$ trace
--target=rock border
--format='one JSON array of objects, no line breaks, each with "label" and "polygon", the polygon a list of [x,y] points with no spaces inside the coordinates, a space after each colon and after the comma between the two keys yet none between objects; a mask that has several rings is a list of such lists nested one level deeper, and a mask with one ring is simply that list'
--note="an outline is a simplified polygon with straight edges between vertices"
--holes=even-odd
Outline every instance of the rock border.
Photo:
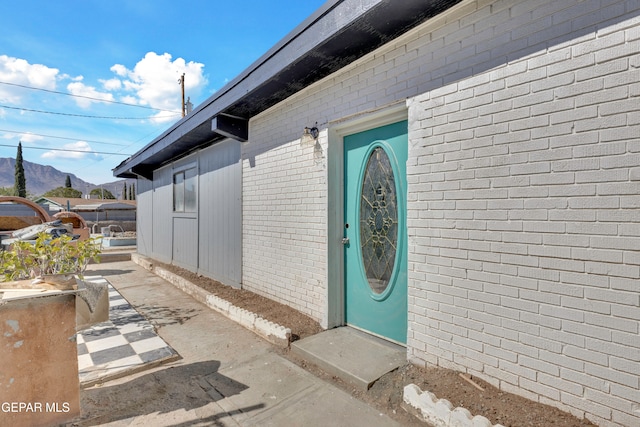
[{"label": "rock border", "polygon": [[290,329],[263,318],[252,312],[236,306],[225,300],[199,287],[181,276],[175,274],[161,267],[154,265],[152,260],[146,257],[136,253],[131,253],[131,260],[138,265],[165,280],[215,311],[221,314],[253,332],[262,338],[279,347],[286,348],[290,346],[292,333]]},{"label": "rock border", "polygon": [[435,394],[428,391],[422,391],[416,384],[408,384],[403,391],[403,402],[416,410],[424,421],[434,425],[434,427],[505,427],[500,424],[491,424],[490,420],[483,416],[479,415],[474,416],[465,408],[459,407],[453,408],[453,406],[447,399],[438,399]]}]

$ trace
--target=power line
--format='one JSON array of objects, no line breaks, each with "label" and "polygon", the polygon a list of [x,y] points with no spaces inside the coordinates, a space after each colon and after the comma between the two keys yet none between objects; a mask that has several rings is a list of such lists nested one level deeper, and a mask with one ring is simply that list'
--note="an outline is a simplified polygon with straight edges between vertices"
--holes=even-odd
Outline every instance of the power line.
[{"label": "power line", "polygon": [[30,86],[7,82],[0,81],[0,85],[1,84],[23,88],[33,90],[41,91],[55,94],[59,94],[78,98],[82,98],[102,102],[128,106],[147,109],[159,111],[162,111],[180,114],[174,110],[169,110],[128,103],[98,98],[82,95],[78,95],[70,93],[34,87]]},{"label": "power line", "polygon": [[76,117],[89,118],[103,119],[120,120],[137,120],[160,119],[169,118],[174,117],[180,115],[180,113],[164,116],[138,117],[122,117],[100,116],[85,115],[69,113],[56,112],[40,110],[31,109],[20,107],[13,107],[4,105],[0,105],[0,108],[4,108],[23,111],[57,115]]},{"label": "power line", "polygon": [[[53,148],[35,147],[27,146],[23,145],[22,148],[25,149],[31,149],[49,151],[56,151],[69,152],[89,154],[97,154],[112,155],[131,156],[131,154],[121,153],[110,152],[90,151],[79,150],[69,149],[59,149]],[[0,146],[6,147],[17,148],[17,145],[0,144]]]},{"label": "power line", "polygon": [[4,129],[0,129],[0,132],[4,132],[17,134],[28,135],[39,136],[48,138],[52,138],[66,140],[76,141],[80,140],[93,143],[106,145],[119,146],[125,147],[125,144],[119,144],[87,139],[81,138],[75,138],[56,136],[43,134],[39,134],[31,132],[22,132]]}]

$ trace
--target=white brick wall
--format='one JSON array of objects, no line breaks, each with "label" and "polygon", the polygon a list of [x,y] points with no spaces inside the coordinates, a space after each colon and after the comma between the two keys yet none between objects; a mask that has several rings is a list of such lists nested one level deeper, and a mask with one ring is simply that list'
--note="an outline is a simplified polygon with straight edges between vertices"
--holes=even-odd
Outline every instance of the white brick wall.
[{"label": "white brick wall", "polygon": [[[273,128],[264,128],[259,121],[252,125],[251,142],[243,145],[243,287],[291,306],[309,315],[317,320],[321,320],[326,309],[326,178],[324,152],[327,146],[302,145],[299,139],[269,147],[269,141],[280,141],[281,135],[272,135]],[[300,122],[298,126],[292,126],[287,137],[294,138],[301,135],[305,125],[311,126],[315,123]]]},{"label": "white brick wall", "polygon": [[[243,286],[300,310],[327,325],[328,287],[340,285],[328,282],[328,150],[332,149],[327,130],[330,122],[408,99],[409,135],[408,183],[409,271],[409,324],[408,351],[411,361],[466,370],[501,388],[585,416],[603,426],[640,426],[640,54],[640,4],[635,0],[465,0],[459,6],[252,119],[249,142],[243,145]],[[317,122],[322,132],[317,146],[301,144],[302,129]]]},{"label": "white brick wall", "polygon": [[[424,83],[424,93],[409,100],[410,136],[408,171],[409,193],[409,280],[410,294],[409,355],[413,361],[467,370],[506,390],[568,410],[604,426],[640,426],[640,154],[640,3],[632,1],[469,1],[445,22],[426,24],[411,46],[424,61],[421,71],[433,79]],[[442,84],[431,90],[434,80]]]}]

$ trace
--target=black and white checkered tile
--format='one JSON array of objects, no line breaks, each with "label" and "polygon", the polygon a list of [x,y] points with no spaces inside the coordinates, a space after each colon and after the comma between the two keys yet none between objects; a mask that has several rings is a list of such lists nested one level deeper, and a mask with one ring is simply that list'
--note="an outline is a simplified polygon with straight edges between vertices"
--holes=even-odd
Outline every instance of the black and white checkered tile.
[{"label": "black and white checkered tile", "polygon": [[78,354],[78,364],[80,383],[84,385],[122,376],[130,372],[141,370],[147,364],[177,358],[178,354],[161,338],[157,335],[153,326],[129,304],[127,300],[105,279],[101,277],[85,277],[86,280],[106,282],[108,284],[110,305],[109,314],[110,320],[95,325],[91,328],[82,331],[77,334]]}]

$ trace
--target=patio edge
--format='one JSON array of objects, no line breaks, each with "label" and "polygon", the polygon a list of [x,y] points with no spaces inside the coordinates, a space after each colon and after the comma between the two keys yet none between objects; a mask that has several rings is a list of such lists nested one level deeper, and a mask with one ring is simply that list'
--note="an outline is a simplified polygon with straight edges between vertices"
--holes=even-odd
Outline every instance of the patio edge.
[{"label": "patio edge", "polygon": [[291,329],[267,320],[249,311],[236,306],[225,300],[199,287],[186,279],[163,268],[155,265],[152,259],[136,253],[131,253],[131,260],[138,265],[170,283],[206,306],[230,319],[256,334],[271,343],[279,347],[287,348],[291,345]]}]

